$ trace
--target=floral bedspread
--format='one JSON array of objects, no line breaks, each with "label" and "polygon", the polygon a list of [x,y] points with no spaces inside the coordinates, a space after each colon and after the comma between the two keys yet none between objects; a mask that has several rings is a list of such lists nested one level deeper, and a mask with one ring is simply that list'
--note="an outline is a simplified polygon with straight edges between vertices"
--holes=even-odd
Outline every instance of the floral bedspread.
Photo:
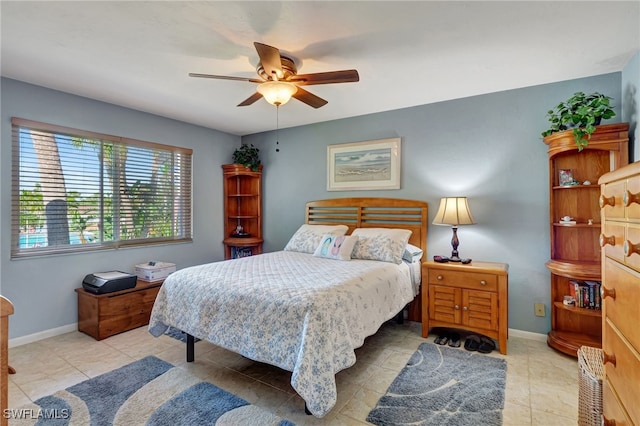
[{"label": "floral bedspread", "polygon": [[315,416],[322,417],[332,409],[337,399],[335,373],[356,363],[354,348],[361,347],[366,337],[375,333],[383,322],[394,317],[414,296],[408,265],[366,260],[340,261],[320,258],[304,253],[279,251],[250,257],[207,264],[182,269],[170,275],[165,281],[156,299],[149,325],[149,332],[157,338],[171,326],[257,361],[271,364],[292,372],[291,384]]}]

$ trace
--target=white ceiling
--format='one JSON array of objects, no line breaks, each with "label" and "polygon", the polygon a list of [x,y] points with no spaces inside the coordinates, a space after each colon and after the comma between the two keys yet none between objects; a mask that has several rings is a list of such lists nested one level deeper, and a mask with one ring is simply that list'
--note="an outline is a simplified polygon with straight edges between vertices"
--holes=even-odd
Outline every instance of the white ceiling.
[{"label": "white ceiling", "polygon": [[547,2],[421,1],[327,2],[323,1],[257,2],[152,1],[148,2],[44,1],[1,1],[1,69],[3,76],[160,115],[240,135],[275,129],[276,109],[262,100],[248,107],[235,107],[255,91],[254,83],[193,78],[186,76],[190,72],[254,78],[258,57],[253,46],[254,40],[277,47],[297,62],[299,74],[356,68],[361,82],[304,87],[329,102],[317,110],[295,100],[279,108],[279,128],[289,127],[605,73],[619,71],[640,48],[640,1],[563,1]]}]

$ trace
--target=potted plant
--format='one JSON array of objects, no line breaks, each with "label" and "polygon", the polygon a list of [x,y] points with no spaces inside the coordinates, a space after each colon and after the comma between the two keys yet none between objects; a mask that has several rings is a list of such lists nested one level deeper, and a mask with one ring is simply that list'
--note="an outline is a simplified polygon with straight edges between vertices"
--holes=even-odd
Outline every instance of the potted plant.
[{"label": "potted plant", "polygon": [[571,129],[578,149],[580,151],[587,146],[592,133],[596,131],[596,126],[599,125],[602,119],[609,119],[616,115],[613,108],[610,104],[611,98],[602,94],[597,92],[587,95],[582,92],[576,92],[573,96],[557,105],[554,109],[548,111],[547,116],[550,124],[550,128],[541,134],[545,137],[560,131]]},{"label": "potted plant", "polygon": [[261,162],[259,158],[259,149],[253,146],[253,144],[249,145],[244,144],[235,150],[233,154],[233,162],[236,164],[241,164],[255,172],[259,170]]}]

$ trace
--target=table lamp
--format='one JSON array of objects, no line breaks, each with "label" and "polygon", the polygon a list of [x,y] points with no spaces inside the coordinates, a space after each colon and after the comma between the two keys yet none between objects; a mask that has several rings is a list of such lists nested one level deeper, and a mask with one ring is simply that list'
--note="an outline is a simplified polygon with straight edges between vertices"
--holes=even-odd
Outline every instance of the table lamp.
[{"label": "table lamp", "polygon": [[459,241],[457,235],[457,229],[458,225],[466,225],[475,224],[474,220],[471,214],[466,197],[443,197],[440,202],[439,208],[432,223],[436,225],[451,225],[453,230],[453,236],[451,240],[451,244],[453,249],[449,260],[455,262],[460,262],[461,260],[458,255],[458,251]]}]

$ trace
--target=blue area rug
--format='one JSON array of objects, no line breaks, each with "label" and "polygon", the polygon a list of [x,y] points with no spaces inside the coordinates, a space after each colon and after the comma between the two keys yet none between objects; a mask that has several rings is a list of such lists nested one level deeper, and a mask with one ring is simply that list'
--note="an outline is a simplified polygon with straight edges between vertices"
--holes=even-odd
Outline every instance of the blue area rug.
[{"label": "blue area rug", "polygon": [[35,422],[33,417],[23,421],[11,420],[10,424],[62,425],[72,424],[98,426],[123,425],[165,425],[170,426],[189,425],[267,425],[290,426],[294,424],[277,416],[209,383],[201,380],[187,372],[155,357],[149,356],[125,366],[85,381],[21,407],[16,412],[38,414],[41,418]]},{"label": "blue area rug", "polygon": [[505,391],[506,375],[506,361],[461,349],[456,349],[430,343],[422,343],[368,416],[367,421],[383,426],[414,424],[425,425],[501,425]]}]

